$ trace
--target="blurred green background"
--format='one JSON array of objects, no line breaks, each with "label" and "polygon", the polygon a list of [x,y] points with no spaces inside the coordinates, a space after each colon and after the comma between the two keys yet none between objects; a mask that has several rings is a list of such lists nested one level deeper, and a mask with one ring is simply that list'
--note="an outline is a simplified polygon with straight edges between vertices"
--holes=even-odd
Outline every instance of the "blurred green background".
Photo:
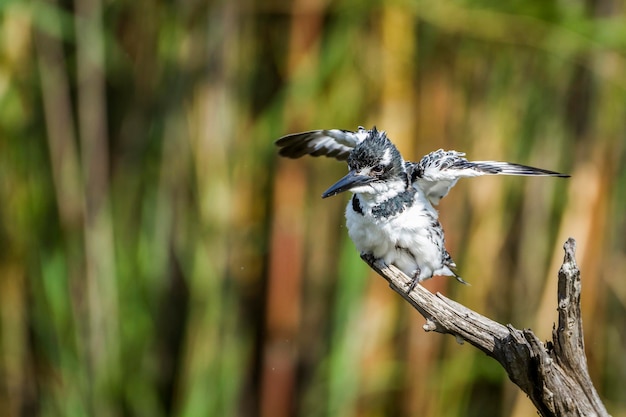
[{"label": "blurred green background", "polygon": [[470,0],[322,1],[3,0],[0,6],[0,414],[4,416],[306,416],[535,416],[534,408],[494,361],[450,337],[422,332],[423,319],[366,267],[348,239],[343,220],[344,195],[323,201],[319,195],[346,171],[345,165],[325,158],[279,159],[273,141],[286,133],[323,128],[377,127],[386,131],[408,160],[442,147],[467,152],[470,159],[506,160],[571,173],[572,179],[495,177],[462,181],[439,206],[449,249],[470,288],[436,277],[426,285],[498,321],[533,330],[546,341],[556,318],[556,278],[566,237],[577,238],[587,354],[591,375],[611,414],[626,417],[626,19],[626,0],[522,1]]}]

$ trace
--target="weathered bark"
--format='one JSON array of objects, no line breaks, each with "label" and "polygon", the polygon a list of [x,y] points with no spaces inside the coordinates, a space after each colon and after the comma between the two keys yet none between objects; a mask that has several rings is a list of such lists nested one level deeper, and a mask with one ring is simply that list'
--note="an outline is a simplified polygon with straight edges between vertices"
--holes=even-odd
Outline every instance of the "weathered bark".
[{"label": "weathered bark", "polygon": [[507,372],[510,379],[526,393],[542,416],[609,416],[592,383],[588,372],[584,348],[580,301],[581,279],[575,259],[575,241],[571,238],[564,243],[565,257],[559,273],[558,288],[558,326],[553,329],[553,341],[544,344],[529,329],[519,330],[510,325],[503,325],[483,316],[440,294],[433,294],[418,284],[412,292],[406,293],[411,279],[395,267],[385,265],[382,261],[363,256],[364,260],[378,273],[388,281],[391,288],[408,301],[426,320],[424,330],[454,335],[459,341],[466,341],[497,360]]}]

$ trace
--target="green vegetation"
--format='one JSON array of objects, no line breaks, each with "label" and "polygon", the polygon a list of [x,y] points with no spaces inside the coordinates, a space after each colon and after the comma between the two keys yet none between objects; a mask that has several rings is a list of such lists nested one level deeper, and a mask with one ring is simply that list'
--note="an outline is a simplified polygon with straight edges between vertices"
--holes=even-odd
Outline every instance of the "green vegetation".
[{"label": "green vegetation", "polygon": [[583,310],[589,367],[594,381],[612,416],[626,416],[626,324],[626,14],[624,2],[492,1],[488,0],[360,2],[354,1],[196,1],[6,0],[0,3],[0,415],[12,416],[305,416],[534,416],[533,407],[492,360],[449,337],[422,332],[423,320],[361,262],[343,226],[344,195],[322,201],[320,194],[346,171],[344,165],[323,158],[292,161],[278,158],[272,141],[284,134],[308,129],[372,127],[384,129],[409,160],[441,147],[465,151],[470,158],[507,160],[571,173],[571,179],[484,178],[462,181],[439,207],[449,248],[470,288],[440,277],[425,284],[481,313],[549,338],[556,315],[556,277],[566,237],[576,237],[583,280]]}]

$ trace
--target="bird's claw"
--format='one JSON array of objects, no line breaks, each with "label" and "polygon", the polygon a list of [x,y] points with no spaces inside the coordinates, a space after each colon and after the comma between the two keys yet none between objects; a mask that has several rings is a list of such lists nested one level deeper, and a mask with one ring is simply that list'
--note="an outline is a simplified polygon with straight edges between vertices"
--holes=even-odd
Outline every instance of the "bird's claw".
[{"label": "bird's claw", "polygon": [[419,266],[412,276],[411,281],[407,284],[409,288],[408,289],[407,293],[411,293],[420,281],[419,277],[421,272]]},{"label": "bird's claw", "polygon": [[364,253],[364,252],[360,254],[360,257],[367,263],[371,265],[375,263],[376,259],[371,253]]}]

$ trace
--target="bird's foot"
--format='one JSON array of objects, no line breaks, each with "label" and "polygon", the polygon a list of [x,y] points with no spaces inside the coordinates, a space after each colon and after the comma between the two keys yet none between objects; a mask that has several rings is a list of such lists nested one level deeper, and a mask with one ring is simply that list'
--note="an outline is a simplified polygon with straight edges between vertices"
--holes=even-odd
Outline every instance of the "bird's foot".
[{"label": "bird's foot", "polygon": [[419,266],[412,276],[411,281],[407,284],[409,288],[408,289],[407,293],[409,293],[413,291],[416,286],[420,281],[419,277],[421,272]]},{"label": "bird's foot", "polygon": [[375,258],[373,254],[369,253],[361,252],[360,255],[361,258],[367,263],[371,265],[378,259],[376,258]]}]

